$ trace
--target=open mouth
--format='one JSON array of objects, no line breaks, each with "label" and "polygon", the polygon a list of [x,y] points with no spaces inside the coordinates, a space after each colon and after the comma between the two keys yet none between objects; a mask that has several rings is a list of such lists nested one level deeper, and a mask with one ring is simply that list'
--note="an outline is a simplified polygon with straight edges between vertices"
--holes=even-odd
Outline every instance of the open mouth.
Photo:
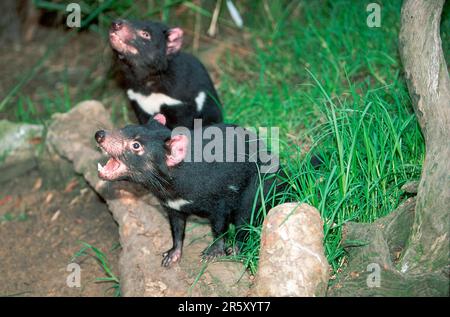
[{"label": "open mouth", "polygon": [[121,39],[120,35],[113,31],[111,31],[109,36],[111,45],[113,49],[123,54],[129,53],[134,55],[138,53],[137,49],[134,47],[128,44],[123,40]]},{"label": "open mouth", "polygon": [[110,157],[104,166],[103,167],[101,163],[98,163],[97,167],[98,171],[98,176],[102,179],[111,181],[116,180],[121,177],[124,176],[127,170],[126,166],[123,162],[118,159],[114,157]]}]

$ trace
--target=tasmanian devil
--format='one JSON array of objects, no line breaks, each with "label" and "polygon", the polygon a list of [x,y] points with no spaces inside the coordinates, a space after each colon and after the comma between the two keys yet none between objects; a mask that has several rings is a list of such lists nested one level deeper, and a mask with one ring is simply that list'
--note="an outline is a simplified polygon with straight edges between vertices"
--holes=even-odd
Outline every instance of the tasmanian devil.
[{"label": "tasmanian devil", "polygon": [[181,258],[185,227],[187,217],[192,214],[209,219],[212,228],[214,243],[202,253],[204,258],[209,259],[225,253],[231,249],[225,247],[224,235],[230,224],[235,224],[237,231],[237,241],[243,241],[245,237],[245,230],[238,230],[250,222],[251,213],[258,188],[263,188],[266,193],[276,181],[275,173],[279,169],[277,157],[269,152],[253,133],[234,125],[224,124],[217,124],[206,127],[197,127],[193,130],[183,129],[169,130],[166,125],[166,119],[162,114],[158,114],[145,125],[130,125],[119,130],[109,131],[100,130],[94,135],[98,144],[110,157],[104,166],[98,164],[98,176],[106,181],[127,180],[144,185],[158,198],[162,206],[168,213],[173,241],[173,247],[163,254],[162,266],[168,266]]},{"label": "tasmanian devil", "polygon": [[204,125],[222,122],[221,105],[216,91],[206,69],[198,59],[190,54],[180,51],[183,39],[183,31],[179,28],[170,28],[158,22],[116,20],[112,23],[109,33],[110,43],[125,79],[124,84],[133,108],[140,123],[146,123],[151,116],[157,113],[161,113],[165,116],[167,121],[166,125],[170,128],[181,126],[192,128],[194,119],[202,119]]}]

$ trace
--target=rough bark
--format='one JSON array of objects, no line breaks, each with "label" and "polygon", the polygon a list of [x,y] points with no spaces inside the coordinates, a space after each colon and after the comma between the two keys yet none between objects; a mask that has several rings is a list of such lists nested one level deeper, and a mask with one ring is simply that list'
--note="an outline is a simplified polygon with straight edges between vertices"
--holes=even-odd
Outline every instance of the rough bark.
[{"label": "rough bark", "polygon": [[[424,136],[426,145],[426,154],[421,179],[417,191],[417,196],[408,200],[388,216],[381,219],[372,224],[363,224],[349,223],[345,228],[344,245],[349,253],[349,262],[327,294],[332,296],[449,296],[449,222],[450,200],[450,80],[442,49],[439,31],[440,21],[444,0],[405,0],[402,8],[400,38],[400,53],[412,102]],[[375,286],[368,281],[373,275],[369,265],[379,265],[379,285]],[[404,188],[408,192],[415,192],[410,188]]]},{"label": "rough bark", "polygon": [[[448,273],[441,270],[433,271],[425,270],[415,274],[406,273],[401,271],[401,256],[404,251],[411,232],[415,216],[416,196],[407,200],[388,216],[379,219],[373,223],[350,223],[346,225],[343,240],[344,247],[348,253],[349,262],[343,269],[342,273],[338,274],[338,278],[328,290],[327,296],[443,296],[448,295]],[[374,276],[374,268],[380,273],[375,277],[380,284],[376,285],[368,280]]]},{"label": "rough bark", "polygon": [[424,0],[406,0],[403,4],[401,17],[400,44],[400,52],[409,90],[415,111],[425,138],[426,148],[426,155],[423,167],[422,175],[418,190],[414,224],[406,252],[402,259],[402,272],[419,273],[425,271],[435,271],[448,265],[449,255],[449,227],[450,193],[450,80],[443,52],[440,36],[440,18],[445,0],[428,1]]},{"label": "rough bark", "polygon": [[[105,109],[101,103],[94,101],[87,101],[76,106],[68,113],[55,115],[48,131],[47,142],[51,150],[72,162],[76,171],[84,176],[87,181],[106,202],[119,226],[120,241],[122,248],[119,264],[121,289],[123,296],[246,296],[250,285],[249,277],[240,263],[232,262],[216,262],[203,266],[200,262],[200,253],[211,241],[209,224],[194,218],[188,222],[183,257],[180,263],[168,269],[161,267],[162,253],[171,247],[171,238],[169,225],[165,215],[160,209],[158,202],[142,188],[134,186],[127,182],[119,182],[111,183],[100,180],[97,175],[97,163],[101,158],[101,153],[97,150],[93,140],[94,132],[101,128],[111,128],[112,126]],[[199,275],[204,270],[203,275]]]}]

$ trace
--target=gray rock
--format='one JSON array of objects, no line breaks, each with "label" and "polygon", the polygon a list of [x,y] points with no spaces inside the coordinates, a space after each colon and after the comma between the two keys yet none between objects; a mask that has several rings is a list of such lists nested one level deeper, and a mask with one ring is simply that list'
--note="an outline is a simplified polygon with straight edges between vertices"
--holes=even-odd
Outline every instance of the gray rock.
[{"label": "gray rock", "polygon": [[306,204],[290,203],[285,203],[270,210],[264,222],[261,240],[261,244],[259,268],[251,294],[253,296],[325,296],[329,277],[329,265],[324,253],[323,242],[323,222],[317,209]]},{"label": "gray rock", "polygon": [[7,120],[0,120],[0,156],[10,156],[14,155],[16,161],[17,156],[26,157],[33,156],[35,147],[33,144],[33,139],[42,138],[43,132],[43,126],[31,124],[11,122]]},{"label": "gray rock", "polygon": [[0,120],[0,183],[7,182],[11,179],[27,173],[37,167],[37,161],[36,157],[38,153],[38,145],[43,142],[43,126],[23,123],[16,123],[5,120]]}]

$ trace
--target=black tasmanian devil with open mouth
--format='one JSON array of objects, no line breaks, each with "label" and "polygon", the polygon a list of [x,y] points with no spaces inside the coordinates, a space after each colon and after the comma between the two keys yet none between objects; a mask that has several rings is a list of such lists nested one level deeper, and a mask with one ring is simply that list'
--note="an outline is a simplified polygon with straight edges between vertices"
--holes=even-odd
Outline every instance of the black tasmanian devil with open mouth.
[{"label": "black tasmanian devil with open mouth", "polygon": [[109,33],[110,44],[117,58],[117,62],[124,76],[126,91],[139,121],[142,124],[146,123],[150,117],[157,113],[161,113],[165,116],[167,121],[166,126],[170,128],[181,126],[192,128],[194,119],[202,119],[204,125],[222,122],[221,105],[216,91],[208,73],[200,61],[192,55],[181,51],[183,32],[181,28],[170,28],[160,22],[115,20],[112,24]]},{"label": "black tasmanian devil with open mouth", "polygon": [[[197,143],[195,131],[185,129],[186,133],[177,134],[166,127],[166,118],[159,113],[145,125],[131,125],[117,131],[96,131],[95,138],[98,144],[110,157],[106,165],[98,165],[98,174],[100,178],[111,181],[126,180],[144,185],[158,198],[161,204],[168,213],[173,241],[173,247],[163,254],[163,265],[168,266],[181,258],[185,227],[187,217],[192,214],[209,219],[212,228],[214,243],[203,252],[203,257],[209,259],[225,254],[232,249],[225,246],[224,236],[230,224],[235,224],[237,231],[237,241],[244,241],[246,230],[239,230],[249,222],[260,179],[258,171],[261,166],[260,161],[252,160],[248,145],[257,137],[244,129],[233,125],[221,124],[203,128],[200,132],[204,133],[205,129],[214,128],[216,133],[223,135],[223,148],[215,148],[214,155],[222,151],[225,158],[213,160],[208,159],[194,160],[190,157],[196,150]],[[264,184],[265,191],[272,187],[277,177],[268,177]],[[200,149],[202,153],[210,146],[201,134]],[[224,148],[232,136],[234,148]],[[277,164],[267,175],[278,170]],[[234,134],[227,133],[228,129],[234,129]],[[259,148],[258,153],[266,149]],[[230,149],[235,152],[230,156]]]}]

